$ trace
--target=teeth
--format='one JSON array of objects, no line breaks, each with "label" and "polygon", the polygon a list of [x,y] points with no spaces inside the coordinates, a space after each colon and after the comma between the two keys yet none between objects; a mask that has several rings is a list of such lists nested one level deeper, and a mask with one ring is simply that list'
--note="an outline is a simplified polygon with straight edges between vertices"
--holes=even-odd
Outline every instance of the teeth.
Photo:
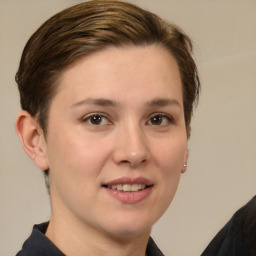
[{"label": "teeth", "polygon": [[[138,191],[139,189],[139,184],[132,184],[131,187],[131,191]],[[141,184],[140,183],[140,185],[141,185]]]},{"label": "teeth", "polygon": [[144,184],[119,184],[117,185],[109,185],[108,188],[111,189],[127,192],[136,192],[140,190],[142,190],[146,188],[146,185]]},{"label": "teeth", "polygon": [[123,191],[123,185],[119,184],[118,184],[116,189],[121,191],[122,189]]},{"label": "teeth", "polygon": [[131,185],[129,184],[124,184],[123,187],[123,191],[127,192],[130,191],[131,191]]}]

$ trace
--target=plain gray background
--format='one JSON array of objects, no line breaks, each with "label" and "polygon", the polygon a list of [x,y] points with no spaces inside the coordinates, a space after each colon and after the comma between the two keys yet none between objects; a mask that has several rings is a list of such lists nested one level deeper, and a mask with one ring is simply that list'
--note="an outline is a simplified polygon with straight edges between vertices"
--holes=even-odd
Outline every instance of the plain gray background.
[{"label": "plain gray background", "polygon": [[[153,236],[161,249],[168,255],[185,256],[194,256],[199,255],[219,228],[229,219],[236,209],[249,200],[256,192],[256,173],[255,168],[256,146],[256,99],[256,1],[252,0],[159,0],[132,0],[131,2],[146,8],[179,25],[195,41],[195,55],[201,77],[202,92],[199,106],[196,110],[192,124],[192,136],[189,143],[190,155],[187,172],[182,176],[181,183],[175,198],[169,209],[159,222],[153,227]],[[71,5],[83,1],[67,0],[0,0],[0,71],[0,121],[1,128],[0,139],[0,255],[15,255],[31,231],[33,224],[47,220],[50,214],[49,201],[41,172],[24,153],[14,131],[14,122],[19,109],[19,99],[14,77],[23,48],[30,35],[44,21],[55,13]]]}]

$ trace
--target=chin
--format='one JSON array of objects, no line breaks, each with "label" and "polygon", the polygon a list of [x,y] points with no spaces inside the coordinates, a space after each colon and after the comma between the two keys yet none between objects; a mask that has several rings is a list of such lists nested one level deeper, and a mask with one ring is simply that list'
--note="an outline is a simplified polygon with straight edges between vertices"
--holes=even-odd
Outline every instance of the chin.
[{"label": "chin", "polygon": [[145,234],[149,235],[152,227],[153,225],[157,220],[156,218],[151,217],[149,218],[144,215],[139,215],[137,212],[137,216],[125,214],[124,216],[118,216],[120,217],[114,219],[110,228],[108,229],[112,231],[111,233],[113,234],[120,239],[125,239],[125,240],[139,236],[145,235]]}]

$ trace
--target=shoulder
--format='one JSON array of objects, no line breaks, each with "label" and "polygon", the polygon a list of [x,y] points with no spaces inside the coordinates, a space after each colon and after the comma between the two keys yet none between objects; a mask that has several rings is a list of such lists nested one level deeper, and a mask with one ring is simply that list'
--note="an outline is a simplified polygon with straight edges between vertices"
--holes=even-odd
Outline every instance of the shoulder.
[{"label": "shoulder", "polygon": [[255,240],[256,230],[256,196],[254,196],[248,203],[239,209],[221,230],[217,234],[210,243],[202,254],[201,256],[239,256],[243,255],[246,256],[255,255],[251,252],[253,249],[254,244],[250,241]]},{"label": "shoulder", "polygon": [[48,221],[47,223],[43,223],[38,225],[34,225],[31,235],[29,237],[24,243],[21,250],[15,255],[18,256],[64,256],[64,255],[48,238],[44,235],[48,226]]}]

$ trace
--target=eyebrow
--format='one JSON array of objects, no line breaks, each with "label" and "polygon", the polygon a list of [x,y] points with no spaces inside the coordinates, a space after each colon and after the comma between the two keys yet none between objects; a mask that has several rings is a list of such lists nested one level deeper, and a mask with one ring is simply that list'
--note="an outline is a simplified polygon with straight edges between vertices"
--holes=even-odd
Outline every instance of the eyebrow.
[{"label": "eyebrow", "polygon": [[[87,98],[89,99],[85,99],[71,105],[71,107],[76,107],[86,105],[96,105],[106,107],[113,107],[120,106],[121,104],[115,101],[109,99],[103,98]],[[176,100],[175,99],[163,98],[156,98],[146,103],[146,106],[149,107],[155,107],[153,106],[159,107],[163,107],[171,105],[175,105],[180,108],[182,108],[181,107],[180,103]]]},{"label": "eyebrow", "polygon": [[74,107],[86,105],[92,105],[107,106],[112,107],[121,105],[115,101],[104,98],[87,98],[89,99],[85,99],[78,102],[72,105],[71,107]]},{"label": "eyebrow", "polygon": [[163,98],[156,98],[146,103],[147,106],[150,107],[156,106],[161,107],[163,107],[171,105],[175,105],[179,107],[180,109],[181,107],[180,103],[176,100],[175,99]]}]

